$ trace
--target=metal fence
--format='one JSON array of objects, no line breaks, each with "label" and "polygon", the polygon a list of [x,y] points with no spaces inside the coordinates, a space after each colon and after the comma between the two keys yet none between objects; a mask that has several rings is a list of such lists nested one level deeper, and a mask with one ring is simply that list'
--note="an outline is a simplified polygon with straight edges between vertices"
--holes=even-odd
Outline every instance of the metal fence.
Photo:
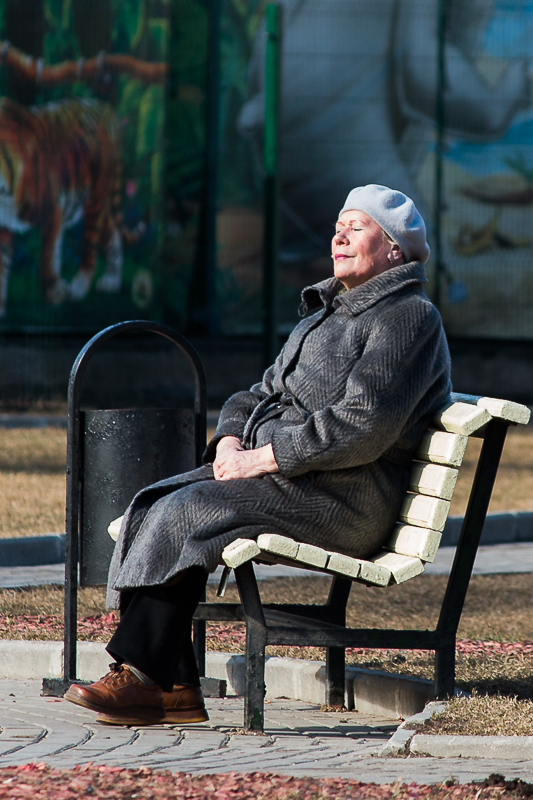
[{"label": "metal fence", "polygon": [[[282,229],[279,314],[281,332],[294,326],[300,288],[330,275],[329,241],[338,210],[352,186],[373,182],[397,187],[412,196],[426,219],[432,254],[428,267],[429,293],[441,310],[448,334],[456,338],[533,339],[533,106],[531,60],[533,53],[533,4],[518,0],[353,0],[282,0],[283,14],[280,203]],[[261,6],[226,0],[221,1],[220,99],[217,226],[217,256],[214,305],[217,329],[226,334],[261,332],[261,149],[264,120],[264,71],[265,37]]]},{"label": "metal fence", "polygon": [[[189,333],[258,336],[263,328],[261,259],[263,243],[262,144],[264,117],[265,0],[174,0],[170,3],[109,0],[0,0],[0,186],[0,331],[94,330],[125,318],[142,317],[165,321]],[[330,275],[329,242],[337,213],[352,186],[373,182],[397,187],[414,197],[427,222],[431,247],[428,290],[442,312],[448,333],[454,337],[533,339],[533,181],[532,4],[524,0],[281,0],[283,16],[280,189],[281,233],[278,320],[281,334],[296,324],[300,288]]]}]

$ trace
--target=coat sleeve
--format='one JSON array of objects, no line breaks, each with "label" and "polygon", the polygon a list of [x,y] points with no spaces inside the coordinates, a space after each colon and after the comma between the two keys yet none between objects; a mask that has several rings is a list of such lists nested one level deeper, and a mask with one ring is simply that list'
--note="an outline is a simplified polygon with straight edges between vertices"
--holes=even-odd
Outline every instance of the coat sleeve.
[{"label": "coat sleeve", "polygon": [[228,436],[234,436],[241,439],[247,422],[257,405],[264,399],[273,392],[273,383],[274,377],[283,364],[283,349],[273,365],[265,371],[262,382],[254,385],[247,391],[242,391],[232,395],[224,405],[221,411],[215,434],[209,442],[203,456],[204,463],[212,463],[216,455],[216,447],[221,438]]},{"label": "coat sleeve", "polygon": [[279,470],[285,477],[293,477],[315,470],[345,469],[373,462],[395,444],[403,433],[418,421],[422,415],[435,410],[439,403],[443,403],[449,390],[449,358],[440,316],[432,304],[424,303],[409,309],[389,306],[372,325],[364,350],[349,376],[342,401],[313,413],[301,424],[284,427],[282,423],[273,433],[272,446]]}]

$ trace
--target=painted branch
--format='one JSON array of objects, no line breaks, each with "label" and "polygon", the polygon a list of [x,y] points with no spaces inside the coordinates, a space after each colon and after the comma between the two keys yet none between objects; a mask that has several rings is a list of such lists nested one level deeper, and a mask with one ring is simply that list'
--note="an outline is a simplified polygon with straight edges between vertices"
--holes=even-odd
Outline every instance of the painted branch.
[{"label": "painted branch", "polygon": [[4,65],[21,79],[44,86],[53,86],[84,81],[89,82],[104,75],[125,74],[132,78],[148,84],[163,84],[167,74],[167,67],[166,63],[157,62],[153,63],[139,60],[130,55],[101,53],[96,57],[86,60],[82,58],[76,61],[68,61],[51,66],[45,66],[42,59],[36,59],[26,55],[6,41],[2,41],[0,45],[0,65]]}]

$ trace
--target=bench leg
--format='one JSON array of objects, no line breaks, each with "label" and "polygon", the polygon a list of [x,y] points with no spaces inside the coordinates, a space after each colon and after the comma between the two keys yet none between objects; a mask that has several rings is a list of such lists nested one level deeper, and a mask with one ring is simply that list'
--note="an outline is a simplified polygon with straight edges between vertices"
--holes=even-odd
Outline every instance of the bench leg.
[{"label": "bench leg", "polygon": [[[325,701],[326,705],[343,708],[345,696],[345,649],[340,647],[326,647],[326,672]],[[334,577],[331,584],[329,596],[327,603],[328,611],[328,621],[345,626],[346,614],[346,608],[352,584],[351,581],[338,577]]]},{"label": "bench leg", "polygon": [[252,624],[247,626],[245,677],[244,727],[246,731],[264,732],[264,701],[266,689],[265,684],[265,658],[266,636],[264,631],[258,626]]},{"label": "bench leg", "polygon": [[449,699],[454,696],[455,686],[455,639],[452,644],[439,648],[435,652],[435,699],[440,700]]},{"label": "bench leg", "polygon": [[193,620],[193,649],[198,669],[199,674],[201,677],[205,677],[206,667],[206,624],[205,620]]},{"label": "bench leg", "polygon": [[[200,677],[205,677],[206,669],[206,621],[194,619],[192,627],[193,635],[193,648]],[[204,591],[200,602],[205,602],[206,598],[206,592]]]},{"label": "bench leg", "polygon": [[244,730],[251,731],[263,732],[264,726],[265,668],[265,650],[267,642],[267,629],[256,579],[251,560],[235,569],[235,576],[245,616],[246,626],[245,698],[244,709]]},{"label": "bench leg", "polygon": [[344,706],[345,682],[345,652],[344,648],[338,647],[326,647],[326,670],[325,703],[329,706],[342,708]]}]

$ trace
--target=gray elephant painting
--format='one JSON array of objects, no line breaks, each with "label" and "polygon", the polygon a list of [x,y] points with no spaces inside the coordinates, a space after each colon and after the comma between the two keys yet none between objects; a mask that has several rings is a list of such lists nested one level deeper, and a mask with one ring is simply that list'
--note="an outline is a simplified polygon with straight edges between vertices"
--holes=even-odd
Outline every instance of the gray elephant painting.
[{"label": "gray elephant painting", "polygon": [[[438,3],[425,0],[374,0],[370,3],[342,0],[281,0],[284,12],[282,86],[282,210],[286,244],[298,240],[303,252],[329,240],[339,205],[352,186],[368,183],[381,183],[395,187],[412,196],[429,217],[428,192],[421,192],[420,166],[434,140],[438,65]],[[485,37],[494,17],[497,0],[449,0],[445,42],[445,134],[467,141],[485,143],[501,139],[519,113],[531,107],[531,78],[527,56],[495,58],[485,51]],[[241,132],[260,143],[263,120],[263,72],[265,36],[259,33],[250,67],[250,98],[241,111],[238,123]]]}]

